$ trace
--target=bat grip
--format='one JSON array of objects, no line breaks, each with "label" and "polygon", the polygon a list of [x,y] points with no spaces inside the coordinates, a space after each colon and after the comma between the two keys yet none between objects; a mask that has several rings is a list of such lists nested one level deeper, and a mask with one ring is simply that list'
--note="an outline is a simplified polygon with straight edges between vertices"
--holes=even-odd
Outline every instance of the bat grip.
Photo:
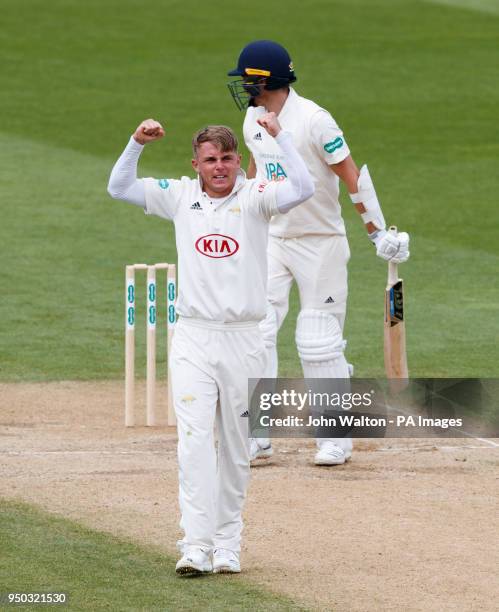
[{"label": "bat grip", "polygon": [[389,262],[388,267],[388,284],[391,286],[397,283],[398,279],[398,265],[394,263]]},{"label": "bat grip", "polygon": [[[388,264],[388,284],[391,286],[395,284],[398,280],[398,264],[390,262]],[[398,235],[398,231],[396,226],[393,225],[389,227],[388,232],[392,235],[396,237]]]}]

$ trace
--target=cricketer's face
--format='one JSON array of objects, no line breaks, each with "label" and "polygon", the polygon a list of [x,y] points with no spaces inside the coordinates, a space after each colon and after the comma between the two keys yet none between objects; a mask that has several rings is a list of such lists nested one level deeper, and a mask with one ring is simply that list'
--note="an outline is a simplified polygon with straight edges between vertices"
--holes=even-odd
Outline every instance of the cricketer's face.
[{"label": "cricketer's face", "polygon": [[224,197],[230,194],[235,184],[237,175],[241,162],[241,156],[235,151],[223,152],[216,144],[209,142],[203,142],[198,146],[196,158],[192,160],[193,167],[201,177],[204,191],[211,197],[218,198]]}]

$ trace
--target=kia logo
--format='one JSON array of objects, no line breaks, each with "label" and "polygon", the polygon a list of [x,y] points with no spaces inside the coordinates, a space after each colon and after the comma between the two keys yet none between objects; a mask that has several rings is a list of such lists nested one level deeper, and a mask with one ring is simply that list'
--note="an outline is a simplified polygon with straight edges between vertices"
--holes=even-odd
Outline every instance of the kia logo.
[{"label": "kia logo", "polygon": [[195,246],[196,250],[203,255],[213,258],[220,258],[232,256],[238,251],[239,245],[237,241],[229,236],[218,234],[210,234],[201,237],[196,241]]}]

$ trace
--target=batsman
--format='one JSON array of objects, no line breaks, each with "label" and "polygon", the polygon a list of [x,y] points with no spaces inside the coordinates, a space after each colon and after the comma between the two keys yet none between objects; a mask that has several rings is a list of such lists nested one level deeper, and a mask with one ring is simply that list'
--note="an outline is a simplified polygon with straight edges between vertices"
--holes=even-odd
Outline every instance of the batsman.
[{"label": "batsman", "polygon": [[[268,300],[267,315],[262,327],[268,355],[267,378],[277,378],[277,334],[287,313],[290,288],[295,279],[298,287],[301,307],[296,326],[296,344],[305,378],[349,379],[350,369],[344,354],[346,343],[343,334],[347,301],[347,266],[350,254],[339,198],[339,180],[343,182],[372,242],[379,257],[394,264],[405,262],[409,256],[409,235],[403,231],[396,235],[386,231],[386,224],[370,173],[366,164],[359,170],[351,155],[345,136],[329,112],[310,100],[301,97],[291,85],[297,80],[290,56],[285,48],[273,41],[260,40],[249,43],[241,52],[236,67],[227,74],[239,78],[229,83],[229,88],[238,108],[246,111],[243,129],[245,142],[251,154],[247,175],[279,183],[289,181],[292,171],[285,156],[258,124],[258,119],[267,112],[275,112],[283,128],[292,134],[294,145],[304,160],[314,181],[315,193],[303,207],[297,208],[284,217],[274,217],[271,222],[268,250]],[[339,465],[349,459],[352,451],[351,438],[336,439],[319,439],[315,462],[319,465]],[[252,459],[268,458],[273,453],[269,439],[259,438],[252,441],[251,452]]]}]

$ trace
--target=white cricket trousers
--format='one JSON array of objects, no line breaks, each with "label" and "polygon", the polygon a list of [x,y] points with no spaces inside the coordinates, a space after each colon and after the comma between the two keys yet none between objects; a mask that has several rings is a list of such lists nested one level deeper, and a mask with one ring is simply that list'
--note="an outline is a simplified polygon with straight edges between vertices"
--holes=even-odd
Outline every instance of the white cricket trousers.
[{"label": "white cricket trousers", "polygon": [[268,280],[267,297],[276,314],[277,329],[280,328],[288,311],[290,290],[294,279],[299,289],[300,309],[313,309],[331,313],[335,316],[343,329],[345,320],[348,290],[347,281],[347,265],[350,258],[350,250],[346,236],[332,236],[309,235],[298,238],[280,238],[270,235],[268,246]]},{"label": "white cricket trousers", "polygon": [[[288,312],[290,290],[295,279],[299,292],[300,310],[311,309],[329,313],[335,316],[342,330],[345,322],[348,292],[347,265],[350,258],[350,251],[347,236],[333,236],[307,235],[297,238],[281,238],[270,235],[268,246],[268,279],[267,294],[269,306],[266,319],[262,325],[262,329],[267,331],[268,351],[266,377],[277,378],[278,362],[276,340],[278,332]],[[316,367],[311,368],[302,362],[304,378],[337,378],[337,374],[333,369],[329,371],[323,368],[319,375]],[[319,449],[325,441],[332,441],[343,450],[352,452],[352,441],[350,437],[335,439],[316,439]],[[266,438],[260,438],[260,444],[265,447],[270,441]]]},{"label": "white cricket trousers", "polygon": [[[180,525],[185,534],[178,546],[193,545],[209,548],[223,548],[239,552],[242,527],[241,514],[250,475],[248,425],[248,378],[259,378],[264,375],[266,359],[263,337],[257,323],[247,322],[226,324],[181,317],[177,323],[172,343],[171,370],[173,396],[178,430],[179,498],[181,517]],[[218,442],[216,451],[214,431],[215,424]]]}]

